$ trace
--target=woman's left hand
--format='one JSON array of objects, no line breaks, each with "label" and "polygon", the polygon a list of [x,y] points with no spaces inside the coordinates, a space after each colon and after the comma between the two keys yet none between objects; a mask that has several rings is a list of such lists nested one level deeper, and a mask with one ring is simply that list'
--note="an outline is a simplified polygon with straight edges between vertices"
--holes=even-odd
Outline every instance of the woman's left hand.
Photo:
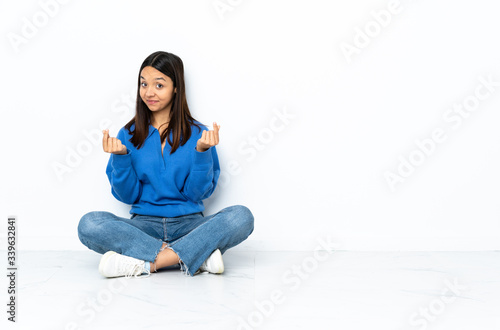
[{"label": "woman's left hand", "polygon": [[197,141],[196,151],[203,152],[216,145],[219,143],[219,133],[220,125],[218,125],[215,121],[213,124],[213,130],[207,131],[203,130],[201,138]]}]

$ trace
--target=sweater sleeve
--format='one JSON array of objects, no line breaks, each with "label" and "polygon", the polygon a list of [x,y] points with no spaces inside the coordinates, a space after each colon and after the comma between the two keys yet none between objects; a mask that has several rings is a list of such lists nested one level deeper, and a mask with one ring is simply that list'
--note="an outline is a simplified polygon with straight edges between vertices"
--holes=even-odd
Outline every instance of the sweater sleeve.
[{"label": "sweater sleeve", "polygon": [[186,181],[185,186],[184,193],[188,199],[198,202],[209,197],[213,192],[215,190],[220,173],[220,165],[215,147],[212,147],[204,152],[194,151],[192,160],[193,162],[193,167]]},{"label": "sweater sleeve", "polygon": [[[127,204],[133,204],[139,200],[142,192],[142,186],[133,167],[131,154],[129,149],[127,148],[127,155],[121,155],[111,154],[106,170],[107,175],[111,185],[111,190],[114,197]],[[117,137],[121,140],[122,144],[126,145],[125,138],[123,130],[120,130]]]}]

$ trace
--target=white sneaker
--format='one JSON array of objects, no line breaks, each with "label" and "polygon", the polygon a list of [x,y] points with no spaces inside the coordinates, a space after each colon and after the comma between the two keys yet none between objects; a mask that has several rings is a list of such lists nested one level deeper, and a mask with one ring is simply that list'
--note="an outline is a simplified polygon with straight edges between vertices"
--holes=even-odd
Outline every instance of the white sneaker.
[{"label": "white sneaker", "polygon": [[113,251],[107,251],[102,257],[99,266],[99,271],[103,276],[108,277],[119,277],[123,276],[128,277],[137,277],[145,272],[147,278],[150,274],[149,270],[145,270],[145,261],[119,254]]},{"label": "white sneaker", "polygon": [[199,270],[203,272],[207,272],[215,274],[220,274],[224,272],[224,266],[223,262],[222,255],[219,249],[217,249],[206,259],[200,267]]}]

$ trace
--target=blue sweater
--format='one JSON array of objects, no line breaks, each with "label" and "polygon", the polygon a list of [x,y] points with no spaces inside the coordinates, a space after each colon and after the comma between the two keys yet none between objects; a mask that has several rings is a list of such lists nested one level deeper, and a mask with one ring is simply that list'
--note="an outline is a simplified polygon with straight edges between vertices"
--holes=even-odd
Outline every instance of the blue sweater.
[{"label": "blue sweater", "polygon": [[[195,150],[196,145],[203,132],[193,125],[190,139],[184,145],[179,147],[174,153],[170,154],[171,146],[166,141],[162,157],[160,135],[157,129],[150,125],[149,134],[141,148],[137,149],[129,140],[133,136],[124,128],[120,129],[117,137],[127,148],[127,155],[121,155],[111,154],[106,170],[107,175],[111,184],[112,194],[119,200],[132,206],[130,213],[135,214],[165,217],[175,217],[204,211],[202,200],[209,197],[213,192],[216,186],[220,172],[219,162],[215,146],[204,152],[199,152]],[[201,126],[204,131],[207,127]]]}]

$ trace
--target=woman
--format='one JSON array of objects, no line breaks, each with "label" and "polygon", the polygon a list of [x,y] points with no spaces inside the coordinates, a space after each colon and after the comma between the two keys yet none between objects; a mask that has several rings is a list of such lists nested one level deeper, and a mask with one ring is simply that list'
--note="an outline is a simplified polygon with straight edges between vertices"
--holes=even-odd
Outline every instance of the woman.
[{"label": "woman", "polygon": [[81,242],[89,248],[103,255],[99,265],[99,272],[104,276],[109,277],[149,275],[162,268],[178,264],[185,273],[192,276],[198,272],[222,273],[224,269],[222,253],[246,239],[253,232],[253,214],[244,206],[228,207],[211,216],[203,216],[204,207],[202,200],[207,198],[214,192],[220,172],[219,163],[215,147],[219,142],[219,125],[213,122],[213,130],[208,130],[191,116],[186,98],[183,63],[178,56],[165,52],[155,52],[146,58],[139,71],[138,87],[135,117],[120,130],[116,138],[110,137],[108,131],[103,131],[103,150],[111,154],[106,170],[112,189],[112,193],[118,200],[131,205],[131,218],[122,218],[108,212],[91,212],[83,216],[77,229]]}]

